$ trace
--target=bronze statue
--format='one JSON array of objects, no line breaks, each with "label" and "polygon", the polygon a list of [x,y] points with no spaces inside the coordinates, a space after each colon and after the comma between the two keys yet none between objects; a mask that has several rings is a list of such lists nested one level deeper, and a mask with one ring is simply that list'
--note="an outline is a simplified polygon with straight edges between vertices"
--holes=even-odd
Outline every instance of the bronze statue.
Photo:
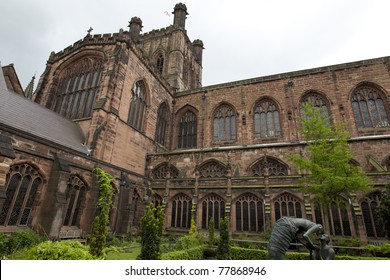
[{"label": "bronze statue", "polygon": [[335,252],[333,248],[328,245],[328,244],[330,240],[329,236],[327,234],[323,234],[319,237],[320,241],[320,246],[317,248],[316,244],[315,246],[315,250],[311,251],[311,259],[316,260],[333,260],[335,257]]},{"label": "bronze statue", "polygon": [[[291,243],[296,239],[304,245],[311,251],[315,251],[316,248],[309,236],[313,233],[319,234],[323,234],[324,232],[322,225],[313,222],[306,219],[301,218],[287,217],[283,217],[278,219],[271,233],[269,244],[269,255],[272,260],[279,260],[283,259],[284,255],[288,249]],[[301,233],[303,240],[299,240],[298,238]]]}]

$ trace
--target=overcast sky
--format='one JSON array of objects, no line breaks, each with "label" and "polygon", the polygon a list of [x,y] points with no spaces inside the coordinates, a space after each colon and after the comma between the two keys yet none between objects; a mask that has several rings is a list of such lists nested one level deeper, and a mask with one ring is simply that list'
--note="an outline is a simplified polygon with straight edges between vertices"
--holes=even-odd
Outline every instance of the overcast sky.
[{"label": "overcast sky", "polygon": [[[385,0],[213,0],[183,0],[189,14],[186,21],[186,27],[190,40],[200,39],[204,42],[203,65],[203,82],[204,86],[286,72],[386,56],[390,55],[389,13],[390,1]],[[51,51],[58,52],[86,36],[88,28],[93,27],[91,34],[116,33],[120,28],[128,31],[128,23],[133,16],[141,17],[144,26],[142,32],[146,32],[168,26],[173,23],[173,6],[181,1],[163,0],[17,0],[2,1],[0,3],[0,59],[2,66],[13,63],[23,88],[27,86],[32,76],[36,74],[36,85]]]}]

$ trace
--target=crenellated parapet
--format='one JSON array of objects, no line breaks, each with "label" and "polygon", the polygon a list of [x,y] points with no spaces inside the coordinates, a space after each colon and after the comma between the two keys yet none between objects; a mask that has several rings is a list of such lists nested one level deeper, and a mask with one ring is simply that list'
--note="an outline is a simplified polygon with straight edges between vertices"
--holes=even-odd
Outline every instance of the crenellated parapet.
[{"label": "crenellated parapet", "polygon": [[74,52],[79,49],[86,46],[107,45],[112,45],[119,41],[130,38],[128,32],[121,31],[117,33],[98,34],[92,35],[88,35],[82,39],[69,46],[55,54],[50,57],[50,62],[53,62],[64,57],[69,54]]}]

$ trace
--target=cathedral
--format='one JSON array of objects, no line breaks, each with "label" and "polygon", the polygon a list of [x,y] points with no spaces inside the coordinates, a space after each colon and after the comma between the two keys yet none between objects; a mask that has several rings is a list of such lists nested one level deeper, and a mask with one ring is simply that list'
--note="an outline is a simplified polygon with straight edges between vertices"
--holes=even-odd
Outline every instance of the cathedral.
[{"label": "cathedral", "polygon": [[137,234],[146,204],[162,205],[165,212],[165,232],[187,233],[193,217],[199,230],[207,230],[211,218],[218,229],[219,221],[226,216],[230,217],[230,230],[233,235],[263,235],[282,216],[302,217],[324,225],[324,210],[312,204],[309,194],[300,192],[300,178],[304,175],[289,160],[289,156],[303,152],[305,142],[299,130],[300,105],[311,102],[321,109],[333,123],[346,122],[350,134],[349,145],[353,153],[353,163],[366,173],[373,187],[370,192],[342,195],[329,206],[330,228],[325,229],[334,237],[359,239],[364,243],[377,243],[384,239],[384,232],[375,215],[375,207],[380,204],[384,186],[390,183],[390,56],[255,78],[202,87],[202,63],[203,43],[201,39],[189,40],[185,25],[188,14],[186,4],[178,3],[173,10],[173,23],[165,28],[144,33],[141,18],[131,17],[129,29],[110,34],[90,34],[60,51],[51,53],[34,92],[31,84],[23,91],[12,65],[0,67],[0,232],[11,232],[30,228],[57,240],[70,231],[90,235],[97,207],[98,181],[92,171],[96,166],[115,176],[112,184],[115,191],[114,205],[110,214],[109,231],[117,235]]}]

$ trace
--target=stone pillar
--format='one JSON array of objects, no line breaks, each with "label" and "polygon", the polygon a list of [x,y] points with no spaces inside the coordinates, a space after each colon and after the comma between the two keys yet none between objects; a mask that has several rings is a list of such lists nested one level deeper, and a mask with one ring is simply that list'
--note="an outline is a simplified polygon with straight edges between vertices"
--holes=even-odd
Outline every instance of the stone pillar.
[{"label": "stone pillar", "polygon": [[6,199],[6,178],[13,160],[17,157],[16,156],[12,146],[12,141],[10,140],[12,139],[7,136],[0,135],[0,208],[1,210],[3,206]]},{"label": "stone pillar", "polygon": [[45,234],[49,235],[49,237],[53,239],[57,239],[63,223],[65,213],[65,208],[67,200],[66,197],[67,186],[69,179],[70,173],[70,169],[67,162],[61,158],[56,155],[53,164],[49,179],[48,180],[48,186],[43,198],[44,203],[42,203],[41,210],[39,216],[39,224],[42,226],[37,229],[44,231]]}]

